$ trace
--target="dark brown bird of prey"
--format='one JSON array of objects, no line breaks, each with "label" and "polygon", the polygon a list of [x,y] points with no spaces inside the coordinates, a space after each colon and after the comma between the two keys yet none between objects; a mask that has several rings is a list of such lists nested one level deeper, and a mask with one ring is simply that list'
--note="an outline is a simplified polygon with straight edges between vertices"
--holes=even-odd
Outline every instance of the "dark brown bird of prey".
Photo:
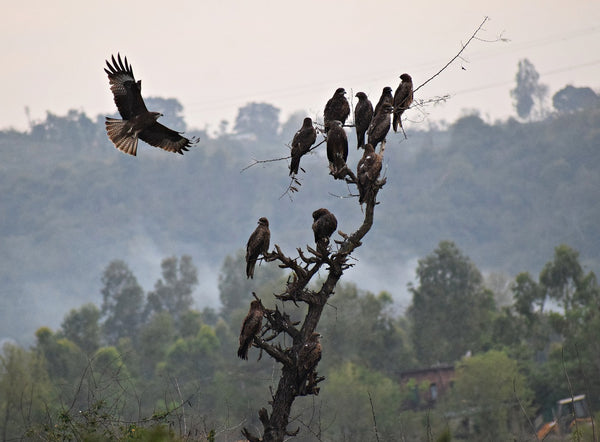
[{"label": "dark brown bird of prey", "polygon": [[264,309],[260,301],[255,300],[251,302],[250,308],[241,328],[239,339],[239,346],[237,354],[239,358],[246,360],[248,359],[248,352],[250,347],[252,346],[253,338],[259,333],[262,326],[262,321],[264,313]]},{"label": "dark brown bird of prey", "polygon": [[357,185],[359,192],[359,203],[362,204],[370,199],[372,196],[373,187],[379,176],[382,166],[382,156],[375,152],[373,145],[367,143],[364,147],[363,157],[359,161],[357,167]]},{"label": "dark brown bird of prey", "polygon": [[340,121],[343,125],[350,113],[350,106],[348,101],[345,96],[345,88],[338,88],[326,104],[324,111],[324,127],[325,133],[328,133],[331,126],[331,122],[335,120]]},{"label": "dark brown bird of prey", "polygon": [[313,125],[312,118],[306,117],[303,122],[301,129],[296,132],[292,141],[290,172],[290,176],[298,173],[300,161],[301,157],[309,151],[311,146],[316,142],[316,131]]},{"label": "dark brown bird of prey", "polygon": [[389,105],[393,105],[393,101],[392,88],[388,86],[387,86],[383,88],[382,93],[378,102],[375,107],[373,117],[374,117],[378,114],[379,114],[384,105],[389,104]]},{"label": "dark brown bird of prey", "polygon": [[327,145],[327,155],[330,165],[331,173],[335,176],[345,167],[348,154],[348,139],[340,121],[333,120],[327,136],[326,147]]},{"label": "dark brown bird of prey", "polygon": [[390,115],[393,111],[393,105],[385,104],[382,108],[380,112],[374,116],[368,131],[368,143],[375,147],[379,143],[384,141],[390,129],[391,122],[390,119]]},{"label": "dark brown bird of prey", "polygon": [[255,264],[259,256],[262,254],[263,256],[268,253],[270,242],[270,234],[268,218],[262,217],[258,221],[258,226],[251,235],[247,243],[246,250],[246,272],[247,278],[253,278]]},{"label": "dark brown bird of prey", "polygon": [[402,127],[401,117],[404,111],[409,108],[413,101],[413,85],[411,75],[405,73],[400,76],[401,82],[395,92],[393,104],[394,108],[393,121],[393,128],[394,132],[397,132],[398,126]]},{"label": "dark brown bird of prey", "polygon": [[300,349],[298,353],[298,365],[302,372],[306,373],[313,369],[321,359],[321,355],[322,349],[320,341],[321,334],[313,332],[302,347]]},{"label": "dark brown bird of prey", "polygon": [[321,208],[314,211],[312,215],[314,221],[313,222],[312,227],[314,234],[315,243],[319,244],[322,241],[328,244],[330,236],[334,233],[337,228],[337,219],[330,211],[324,208]]},{"label": "dark brown bird of prey", "polygon": [[364,92],[359,92],[355,95],[359,100],[354,109],[355,126],[357,137],[357,149],[365,144],[365,135],[371,122],[373,115],[373,108],[372,104]]},{"label": "dark brown bird of prey", "polygon": [[128,154],[135,156],[137,152],[138,138],[153,146],[158,147],[167,151],[182,154],[192,145],[198,142],[196,138],[189,139],[184,137],[179,133],[157,122],[157,120],[162,114],[158,112],[152,112],[148,111],[141,95],[141,80],[136,82],[131,66],[128,62],[126,57],[122,60],[119,54],[116,60],[112,55],[112,65],[107,59],[106,63],[108,67],[104,69],[108,76],[111,90],[113,94],[115,103],[123,120],[106,117],[105,125],[109,138],[118,149]]}]

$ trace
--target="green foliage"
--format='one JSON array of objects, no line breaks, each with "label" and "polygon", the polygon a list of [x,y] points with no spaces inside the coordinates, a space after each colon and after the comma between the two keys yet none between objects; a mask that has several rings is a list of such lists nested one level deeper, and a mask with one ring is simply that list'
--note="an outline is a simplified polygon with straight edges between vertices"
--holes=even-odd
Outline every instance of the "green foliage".
[{"label": "green foliage", "polygon": [[346,362],[329,373],[327,386],[322,395],[325,406],[322,420],[331,427],[328,433],[333,440],[351,440],[372,441],[376,440],[374,428],[373,415],[375,415],[378,433],[383,440],[393,440],[398,431],[395,421],[400,411],[400,392],[399,385],[389,378],[376,371],[373,371],[350,362]]},{"label": "green foliage", "polygon": [[62,334],[68,339],[73,342],[85,353],[89,355],[93,354],[100,347],[100,339],[101,331],[99,322],[100,316],[100,311],[96,305],[89,303],[84,305],[79,309],[72,309],[65,317],[61,325]]},{"label": "green foliage", "polygon": [[519,371],[517,362],[509,358],[505,353],[497,351],[488,352],[462,359],[456,368],[456,376],[450,401],[456,413],[471,420],[474,430],[474,440],[522,440],[529,431],[526,424],[527,413],[531,412],[530,405],[532,398],[532,392],[527,388],[525,377]]},{"label": "green foliage", "polygon": [[148,293],[147,298],[146,315],[166,311],[168,312],[177,320],[190,309],[193,303],[192,293],[195,287],[198,283],[197,270],[192,261],[190,256],[184,254],[179,261],[177,257],[165,258],[161,264],[163,278],[156,282],[154,291]]},{"label": "green foliage", "polygon": [[489,338],[491,318],[495,308],[492,293],[483,286],[483,279],[479,271],[471,261],[451,241],[443,241],[433,253],[420,261],[416,272],[420,286],[409,288],[413,295],[413,302],[406,314],[411,322],[411,333],[413,345],[418,361],[425,366],[438,362],[453,362],[469,351],[477,352],[483,349]]},{"label": "green foliage", "polygon": [[20,439],[27,428],[40,422],[44,422],[48,404],[52,398],[52,388],[42,356],[33,351],[27,351],[15,345],[5,344],[0,353],[0,437],[3,441]]},{"label": "green foliage", "polygon": [[392,313],[392,299],[388,292],[383,292],[376,296],[369,292],[360,292],[355,284],[348,283],[337,285],[335,297],[330,303],[331,308],[326,309],[320,323],[320,331],[324,335],[323,344],[327,349],[326,355],[322,365],[327,366],[331,364],[338,365],[347,361],[365,364],[370,368],[391,375],[399,370],[410,368],[415,363],[410,350],[406,327],[402,320]]},{"label": "green foliage", "polygon": [[144,292],[131,271],[123,261],[116,260],[111,262],[104,272],[102,278],[103,287],[101,291],[103,299],[102,308],[102,314],[105,319],[103,324],[104,334],[109,344],[116,344],[120,338],[136,336],[142,320],[142,313],[144,297]]}]

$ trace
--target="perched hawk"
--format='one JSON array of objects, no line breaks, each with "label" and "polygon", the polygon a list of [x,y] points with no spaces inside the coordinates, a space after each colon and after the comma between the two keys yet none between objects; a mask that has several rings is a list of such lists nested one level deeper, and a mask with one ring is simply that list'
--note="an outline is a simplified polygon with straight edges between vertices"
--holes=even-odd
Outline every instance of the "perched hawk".
[{"label": "perched hawk", "polygon": [[394,132],[397,132],[398,125],[402,127],[401,117],[404,111],[409,108],[413,101],[413,85],[411,75],[405,73],[400,76],[401,82],[395,92],[393,103],[394,108],[393,123],[393,128]]},{"label": "perched hawk", "polygon": [[315,368],[321,358],[321,354],[322,350],[320,340],[321,335],[319,333],[313,332],[304,344],[299,350],[298,355],[298,366],[302,372],[306,373]]},{"label": "perched hawk", "polygon": [[344,169],[348,155],[348,139],[340,121],[334,119],[331,123],[326,143],[327,149],[327,156],[329,161],[331,172],[334,176],[343,169]]},{"label": "perched hawk", "polygon": [[375,107],[373,117],[375,117],[381,110],[385,104],[393,105],[393,101],[392,88],[388,86],[387,86],[383,88],[381,96],[378,102]]},{"label": "perched hawk", "polygon": [[367,201],[372,197],[372,193],[373,187],[379,176],[382,166],[382,156],[375,152],[373,145],[367,143],[364,147],[363,157],[359,161],[357,167],[357,185],[359,192],[359,203],[362,204]]},{"label": "perched hawk", "polygon": [[319,244],[321,242],[328,243],[330,236],[334,233],[337,228],[337,219],[330,211],[324,208],[321,208],[314,211],[312,215],[314,221],[313,222],[312,227],[314,234],[315,243]]},{"label": "perched hawk", "polygon": [[357,137],[357,149],[365,144],[365,135],[371,122],[373,115],[373,108],[372,104],[364,92],[359,92],[355,95],[359,100],[354,109],[355,126]]},{"label": "perched hawk", "polygon": [[260,301],[255,300],[251,302],[250,308],[241,328],[239,339],[239,346],[237,354],[239,358],[246,360],[248,359],[248,352],[250,347],[252,346],[253,338],[259,333],[262,326],[262,321],[264,313],[264,309]]},{"label": "perched hawk", "polygon": [[332,121],[337,120],[344,124],[350,113],[350,106],[345,96],[346,93],[344,88],[338,88],[326,104],[324,111],[324,127],[325,133],[328,133]]},{"label": "perched hawk", "polygon": [[253,278],[254,268],[259,255],[264,255],[268,253],[270,242],[270,234],[268,218],[262,217],[258,221],[258,226],[251,235],[247,243],[246,250],[246,272],[247,278]]},{"label": "perched hawk", "polygon": [[301,129],[297,131],[292,141],[290,172],[290,176],[298,173],[300,161],[301,157],[309,151],[311,146],[316,142],[316,131],[313,125],[312,119],[310,117],[306,117],[303,122]]},{"label": "perched hawk", "polygon": [[112,65],[107,59],[106,63],[108,67],[104,69],[108,76],[111,90],[114,96],[115,103],[123,120],[106,117],[105,125],[109,138],[118,149],[128,154],[135,156],[137,152],[138,138],[153,146],[158,147],[167,151],[182,154],[192,145],[198,142],[196,138],[189,139],[184,137],[177,132],[157,122],[157,120],[162,114],[158,112],[151,112],[146,108],[141,93],[141,80],[136,82],[132,69],[128,62],[126,57],[122,60],[119,54],[116,60],[112,55]]},{"label": "perched hawk", "polygon": [[368,131],[368,143],[375,147],[379,143],[384,141],[389,131],[391,122],[390,119],[390,115],[393,111],[393,105],[385,104],[382,108],[379,113],[375,115],[372,121]]}]

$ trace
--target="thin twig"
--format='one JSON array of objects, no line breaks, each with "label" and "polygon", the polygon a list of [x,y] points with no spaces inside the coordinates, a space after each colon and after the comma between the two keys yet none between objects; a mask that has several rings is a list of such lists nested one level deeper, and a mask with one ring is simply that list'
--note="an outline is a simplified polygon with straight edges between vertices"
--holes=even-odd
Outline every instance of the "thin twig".
[{"label": "thin twig", "polygon": [[[579,352],[577,344],[575,344],[575,348],[576,354],[578,361],[582,379],[584,380],[586,391],[586,398],[591,398],[588,381],[583,370],[583,366]],[[590,413],[591,422],[592,430],[592,441],[596,442],[597,440],[595,432],[595,424],[594,417],[593,413]]]},{"label": "thin twig", "polygon": [[440,74],[457,59],[458,59],[467,47],[476,36],[482,28],[485,23],[490,19],[487,15],[482,22],[475,31],[465,44],[462,44],[461,50],[448,62],[436,73],[415,89],[414,88],[414,92],[417,92],[420,88],[424,86],[431,81]]},{"label": "thin twig", "polygon": [[379,442],[379,437],[376,419],[373,402],[369,391],[368,393],[367,391],[369,399],[371,408],[372,415],[374,426],[374,428],[376,439]]},{"label": "thin twig", "polygon": [[577,421],[575,413],[574,399],[574,395],[572,386],[566,367],[564,356],[564,345],[561,349],[561,357],[563,369],[567,382],[571,399],[573,406],[571,407],[573,419],[574,419],[576,429],[576,433],[579,434],[579,430]]},{"label": "thin twig", "polygon": [[529,424],[533,430],[533,433],[537,441],[539,441],[536,430],[535,426],[527,414],[527,413],[522,404],[519,397],[518,396],[516,390],[516,378],[513,378],[513,391],[518,404],[521,410],[525,416]]}]

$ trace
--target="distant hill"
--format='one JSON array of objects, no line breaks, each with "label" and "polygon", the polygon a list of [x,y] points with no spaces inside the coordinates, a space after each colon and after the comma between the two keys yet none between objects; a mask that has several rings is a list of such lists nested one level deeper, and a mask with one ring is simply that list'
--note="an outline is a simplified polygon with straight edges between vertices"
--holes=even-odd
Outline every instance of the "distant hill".
[{"label": "distant hill", "polygon": [[[242,132],[214,134],[187,130],[201,138],[200,144],[182,157],[142,144],[135,159],[116,150],[106,138],[101,117],[94,120],[75,110],[62,118],[51,114],[26,133],[0,131],[0,212],[0,336],[27,342],[40,325],[58,326],[68,309],[99,299],[101,273],[112,259],[124,259],[148,291],[159,277],[161,258],[190,253],[199,269],[200,288],[195,295],[199,306],[218,305],[217,277],[224,258],[242,248],[260,216],[269,217],[273,242],[289,252],[312,242],[311,212],[325,206],[338,216],[340,230],[349,233],[358,226],[361,214],[354,198],[345,198],[356,189],[329,178],[324,144],[302,161],[301,184],[297,193],[284,194],[290,182],[286,161],[260,163],[242,172],[254,160],[285,157],[294,132],[301,124],[285,123],[278,134]],[[388,182],[381,192],[374,225],[358,255],[355,268],[347,275],[365,289],[376,291],[386,288],[406,307],[405,279],[414,273],[415,260],[431,252],[442,239],[453,240],[484,272],[490,270],[513,274],[526,270],[536,274],[551,257],[555,246],[564,242],[579,251],[584,264],[596,271],[600,262],[600,198],[600,107],[591,110],[552,116],[541,122],[521,123],[514,120],[489,124],[474,114],[460,119],[445,130],[409,131],[407,141],[399,134],[389,135],[383,168]],[[349,162],[353,168],[361,155],[351,146]],[[349,129],[350,145],[354,146],[354,134]]]}]

